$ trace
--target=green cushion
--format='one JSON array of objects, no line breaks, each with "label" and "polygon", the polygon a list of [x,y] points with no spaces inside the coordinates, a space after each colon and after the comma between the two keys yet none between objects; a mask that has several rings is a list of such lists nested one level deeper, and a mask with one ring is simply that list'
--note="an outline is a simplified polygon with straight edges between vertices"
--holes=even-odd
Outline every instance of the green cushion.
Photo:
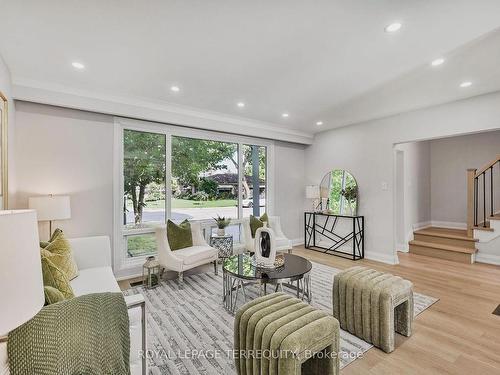
[{"label": "green cushion", "polygon": [[68,279],[64,272],[63,272],[50,260],[54,257],[47,257],[43,255],[41,257],[42,271],[44,286],[49,286],[58,289],[63,295],[65,299],[72,298],[74,297],[74,294]]},{"label": "green cushion", "polygon": [[42,255],[50,259],[52,263],[64,273],[69,280],[71,280],[78,276],[78,268],[73,256],[69,242],[65,237],[63,231],[59,229],[56,229],[49,241],[46,243],[41,242],[40,245],[43,249],[41,251]]},{"label": "green cushion", "polygon": [[170,248],[173,251],[193,246],[191,226],[187,219],[178,225],[168,219],[167,226],[167,237]]},{"label": "green cushion", "polygon": [[252,215],[250,215],[250,225],[252,238],[255,238],[255,234],[258,228],[264,227],[263,226],[264,222],[268,223],[269,219],[267,213],[265,213],[259,218],[257,218]]},{"label": "green cushion", "polygon": [[45,304],[45,305],[49,305],[58,302],[65,300],[64,296],[61,291],[53,287],[49,286],[44,286]]}]

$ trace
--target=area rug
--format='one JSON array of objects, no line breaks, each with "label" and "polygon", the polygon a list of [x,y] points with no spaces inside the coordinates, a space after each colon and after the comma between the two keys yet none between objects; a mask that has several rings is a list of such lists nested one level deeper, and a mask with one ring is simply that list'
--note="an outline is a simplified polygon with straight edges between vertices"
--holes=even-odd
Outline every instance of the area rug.
[{"label": "area rug", "polygon": [[[197,274],[184,278],[184,286],[180,289],[176,280],[163,281],[159,288],[148,290],[139,285],[124,292],[126,295],[142,293],[146,301],[147,314],[148,358],[150,374],[235,374],[233,352],[233,316],[224,309],[222,302],[222,276],[220,271],[218,276],[211,272]],[[313,306],[332,313],[332,277],[341,270],[313,262],[312,279]],[[341,329],[341,369],[360,357],[373,346]],[[438,299],[414,292],[415,317],[439,300]],[[258,297],[258,287],[248,286],[246,290],[247,300]]]}]

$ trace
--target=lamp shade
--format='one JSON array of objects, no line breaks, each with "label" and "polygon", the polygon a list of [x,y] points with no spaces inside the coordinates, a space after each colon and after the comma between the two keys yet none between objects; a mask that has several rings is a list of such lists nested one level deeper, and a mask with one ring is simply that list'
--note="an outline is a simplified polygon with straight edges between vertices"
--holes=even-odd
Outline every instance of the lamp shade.
[{"label": "lamp shade", "polygon": [[311,199],[316,199],[320,197],[320,190],[318,185],[310,185],[306,186],[306,198]]},{"label": "lamp shade", "polygon": [[44,305],[44,295],[38,232],[37,216],[34,210],[0,211],[0,299],[2,306],[0,310],[0,336],[4,336],[36,315]]},{"label": "lamp shade", "polygon": [[48,195],[50,196],[29,197],[29,208],[37,211],[37,216],[39,221],[47,221],[58,220],[71,219],[70,196],[60,196]]}]

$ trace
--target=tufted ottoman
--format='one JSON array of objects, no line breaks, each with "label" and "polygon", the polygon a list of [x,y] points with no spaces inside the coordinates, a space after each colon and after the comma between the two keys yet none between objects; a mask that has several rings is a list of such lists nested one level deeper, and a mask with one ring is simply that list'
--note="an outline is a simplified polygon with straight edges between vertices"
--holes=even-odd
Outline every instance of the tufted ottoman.
[{"label": "tufted ottoman", "polygon": [[408,337],[411,336],[412,330],[414,303],[413,298],[412,283],[399,277],[367,268],[356,266],[334,275],[333,292],[333,316],[339,320],[341,328],[370,343],[388,353],[394,351],[394,331]]},{"label": "tufted ottoman", "polygon": [[235,358],[237,373],[241,375],[259,374],[266,375],[270,374],[289,375],[309,374],[328,375],[339,374],[339,356],[340,334],[339,324],[337,320],[325,312],[314,308],[298,299],[284,293],[274,293],[256,299],[242,306],[235,315],[234,328],[234,336]]}]

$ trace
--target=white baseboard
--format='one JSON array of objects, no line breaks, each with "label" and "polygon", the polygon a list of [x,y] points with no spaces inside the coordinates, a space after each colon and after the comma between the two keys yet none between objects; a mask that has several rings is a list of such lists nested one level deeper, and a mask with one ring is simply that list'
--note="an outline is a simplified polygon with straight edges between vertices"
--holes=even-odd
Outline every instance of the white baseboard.
[{"label": "white baseboard", "polygon": [[428,227],[432,225],[432,221],[423,221],[425,222],[414,223],[412,226],[413,230],[411,233],[413,235],[413,231],[420,230],[421,229]]},{"label": "white baseboard", "polygon": [[496,265],[500,265],[500,256],[498,255],[486,254],[479,252],[477,252],[475,257],[475,261],[480,263],[484,263]]},{"label": "white baseboard", "polygon": [[295,238],[297,239],[292,239],[292,245],[295,246],[304,245],[305,242],[304,238]]},{"label": "white baseboard", "polygon": [[406,253],[409,252],[409,246],[408,241],[407,243],[403,243],[395,245],[397,246],[397,251],[404,252]]},{"label": "white baseboard", "polygon": [[366,252],[365,250],[365,258],[371,260],[380,262],[393,265],[399,263],[397,259],[398,258],[395,258],[394,254],[389,254],[377,252]]}]

